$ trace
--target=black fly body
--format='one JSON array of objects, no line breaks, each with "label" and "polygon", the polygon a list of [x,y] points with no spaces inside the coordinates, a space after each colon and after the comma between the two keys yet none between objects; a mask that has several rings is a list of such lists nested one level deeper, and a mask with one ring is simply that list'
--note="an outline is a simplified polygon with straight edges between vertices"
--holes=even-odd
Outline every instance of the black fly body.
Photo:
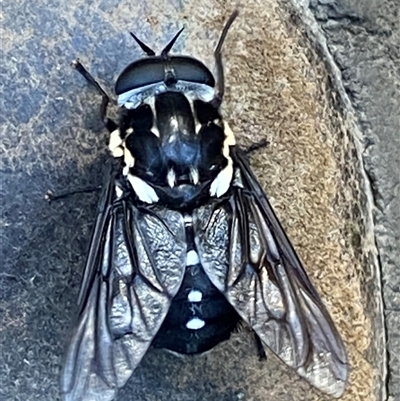
[{"label": "black fly body", "polygon": [[166,349],[180,354],[196,354],[206,352],[229,337],[238,324],[248,325],[256,334],[261,355],[264,348],[272,350],[278,357],[314,386],[322,391],[337,397],[343,393],[348,373],[347,357],[343,343],[328,313],[279,222],[265,194],[250,168],[244,153],[236,144],[232,131],[222,118],[219,110],[224,94],[224,78],[221,54],[224,38],[238,13],[234,11],[225,26],[215,52],[216,76],[200,61],[186,56],[169,56],[170,51],[181,30],[159,55],[131,34],[147,56],[130,64],[120,75],[115,86],[120,112],[118,123],[107,117],[108,96],[78,60],[73,63],[75,67],[102,95],[101,116],[110,134],[109,148],[117,164],[110,175],[100,205],[79,295],[80,312],[68,350],[62,380],[62,390],[65,401],[114,400],[118,389],[126,383],[150,346]]}]

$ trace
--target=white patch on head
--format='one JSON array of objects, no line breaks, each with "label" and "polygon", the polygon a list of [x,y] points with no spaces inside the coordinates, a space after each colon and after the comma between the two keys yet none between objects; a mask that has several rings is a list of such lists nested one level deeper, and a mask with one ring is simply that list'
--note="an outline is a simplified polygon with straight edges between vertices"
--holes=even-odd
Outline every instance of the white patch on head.
[{"label": "white patch on head", "polygon": [[143,103],[147,104],[153,112],[155,109],[155,97],[153,96],[151,96],[147,98],[146,99]]},{"label": "white patch on head", "polygon": [[123,106],[128,109],[131,109],[135,108],[135,103],[131,102],[127,101],[129,102],[126,102],[123,104],[120,105]]},{"label": "white patch on head", "polygon": [[142,102],[150,103],[156,95],[170,91],[184,93],[187,98],[192,99],[199,99],[205,102],[211,102],[215,97],[215,89],[205,84],[201,84],[178,80],[178,82],[173,85],[173,87],[165,85],[163,82],[154,83],[146,86],[142,86],[123,93],[118,96],[117,100],[118,106],[123,106],[128,109],[132,109],[138,107]]},{"label": "white patch on head", "polygon": [[159,201],[159,199],[154,189],[148,184],[145,181],[138,177],[130,174],[127,174],[128,181],[129,181],[133,189],[137,195],[139,199],[143,202],[151,204],[151,203],[155,203]]},{"label": "white patch on head", "polygon": [[206,325],[205,324],[204,320],[200,319],[196,317],[191,318],[186,324],[186,327],[191,330],[197,330],[202,328]]},{"label": "white patch on head", "polygon": [[188,296],[188,300],[189,302],[193,302],[198,303],[196,302],[201,302],[203,294],[198,290],[193,289],[189,292]]},{"label": "white patch on head", "polygon": [[126,134],[130,135],[131,134],[134,132],[133,128],[131,127],[126,130]]},{"label": "white patch on head", "polygon": [[169,186],[172,188],[176,185],[176,175],[173,169],[171,168],[168,172],[167,177],[167,181]]},{"label": "white patch on head", "polygon": [[134,166],[135,162],[135,160],[130,151],[125,147],[124,148],[124,160],[125,164],[128,168],[132,168]]},{"label": "white patch on head", "polygon": [[192,250],[187,253],[186,264],[186,266],[190,266],[197,265],[199,262],[199,258],[198,253],[194,250]]},{"label": "white patch on head", "polygon": [[212,101],[215,97],[215,93],[216,92],[207,90],[208,88],[207,89],[202,92],[204,93],[196,93],[195,90],[192,96],[195,97],[196,97],[203,101],[207,103]]},{"label": "white patch on head", "polygon": [[228,155],[228,163],[226,167],[222,170],[220,172],[214,180],[211,185],[210,190],[210,196],[219,198],[227,192],[231,184],[232,179],[233,175],[233,164],[232,160]]},{"label": "white patch on head", "polygon": [[226,121],[224,121],[224,127],[225,139],[226,137],[225,142],[228,146],[232,146],[236,145],[236,141],[233,132]]},{"label": "white patch on head", "polygon": [[196,185],[199,183],[199,173],[197,169],[193,167],[191,167],[190,170],[190,177],[193,184]]}]

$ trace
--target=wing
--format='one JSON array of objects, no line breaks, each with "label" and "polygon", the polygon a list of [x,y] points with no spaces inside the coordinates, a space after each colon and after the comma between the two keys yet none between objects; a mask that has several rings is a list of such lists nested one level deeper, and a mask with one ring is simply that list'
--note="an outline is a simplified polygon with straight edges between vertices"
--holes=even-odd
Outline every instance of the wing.
[{"label": "wing", "polygon": [[320,390],[337,397],[343,393],[348,374],[347,356],[343,343],[326,309],[308,277],[288,238],[281,226],[272,208],[240,149],[232,147],[231,154],[235,168],[235,176],[231,196],[227,200],[199,208],[194,219],[196,242],[201,262],[208,276],[216,287],[221,291],[247,324],[252,327],[264,344],[299,374]]},{"label": "wing", "polygon": [[146,352],[166,316],[172,299],[179,289],[183,278],[186,254],[186,244],[183,218],[181,214],[163,208],[139,209],[133,202],[131,196],[124,196],[114,175],[111,176],[100,205],[79,295],[80,313],[69,347],[62,377],[62,389],[65,401],[113,400],[118,388],[124,385]]}]

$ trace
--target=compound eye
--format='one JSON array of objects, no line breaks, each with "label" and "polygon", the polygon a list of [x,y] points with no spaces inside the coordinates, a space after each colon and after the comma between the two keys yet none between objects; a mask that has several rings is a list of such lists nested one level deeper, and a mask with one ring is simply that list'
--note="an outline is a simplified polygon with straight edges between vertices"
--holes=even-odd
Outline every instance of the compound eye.
[{"label": "compound eye", "polygon": [[160,57],[153,57],[151,58],[138,60],[132,63],[127,67],[125,69],[118,78],[116,83],[115,90],[116,94],[120,95],[131,90],[136,89],[161,82],[163,82],[165,77],[164,62]]},{"label": "compound eye", "polygon": [[191,57],[181,56],[175,56],[170,59],[170,64],[173,70],[177,80],[179,80],[201,84],[211,87],[215,87],[215,80],[212,74],[209,70],[203,63],[198,60]]}]

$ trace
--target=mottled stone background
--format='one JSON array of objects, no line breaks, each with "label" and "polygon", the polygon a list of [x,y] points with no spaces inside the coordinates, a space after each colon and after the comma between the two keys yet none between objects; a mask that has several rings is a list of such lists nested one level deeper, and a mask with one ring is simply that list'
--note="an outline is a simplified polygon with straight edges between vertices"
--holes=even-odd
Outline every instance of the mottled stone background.
[{"label": "mottled stone background", "polygon": [[[399,276],[394,270],[399,263],[398,236],[399,221],[398,136],[398,64],[396,0],[380,2],[333,1],[289,2],[250,0],[240,6],[241,13],[226,43],[227,93],[224,112],[240,143],[247,144],[266,137],[272,145],[253,159],[254,167],[347,343],[352,370],[344,401],[384,400],[387,388],[394,400],[399,398]],[[238,3],[231,1],[178,1],[158,2],[55,0],[37,2],[4,0],[1,7],[1,173],[2,195],[1,238],[2,255],[0,312],[2,349],[0,399],[5,400],[59,400],[59,375],[71,325],[75,315],[78,288],[99,194],[80,195],[47,205],[42,196],[49,188],[58,193],[101,184],[106,154],[107,137],[98,118],[99,97],[69,65],[77,55],[111,94],[112,84],[125,65],[142,54],[127,33],[130,29],[155,49],[160,49],[183,24],[186,28],[174,51],[195,55],[212,67],[212,52],[224,21]],[[327,400],[271,356],[266,364],[258,361],[252,337],[244,330],[208,355],[182,360],[161,351],[150,351],[125,389],[120,392],[118,400],[292,401]],[[385,337],[382,312],[380,272],[383,276],[391,373],[386,384]],[[319,44],[326,36],[331,61]],[[361,131],[352,123],[352,112]],[[371,224],[374,211],[375,229]]]}]

